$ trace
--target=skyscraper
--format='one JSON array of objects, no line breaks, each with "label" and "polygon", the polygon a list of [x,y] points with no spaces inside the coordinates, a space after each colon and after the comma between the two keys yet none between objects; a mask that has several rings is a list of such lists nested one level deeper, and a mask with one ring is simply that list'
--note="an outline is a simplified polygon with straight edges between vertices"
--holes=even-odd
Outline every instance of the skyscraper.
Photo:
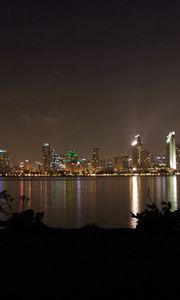
[{"label": "skyscraper", "polygon": [[6,150],[0,149],[0,173],[3,174],[7,173],[10,169],[10,163],[9,154]]},{"label": "skyscraper", "polygon": [[139,170],[142,166],[141,155],[142,149],[142,145],[143,145],[142,141],[140,137],[140,135],[136,135],[134,141],[132,143],[132,154],[133,166],[133,170]]},{"label": "skyscraper", "polygon": [[43,160],[44,172],[49,173],[51,172],[51,170],[52,156],[53,150],[50,144],[46,143],[44,143],[42,147],[43,155]]},{"label": "skyscraper", "polygon": [[66,162],[65,157],[63,157],[63,156],[59,154],[54,151],[52,151],[51,167],[52,172],[54,173],[58,172],[63,171],[65,170]]},{"label": "skyscraper", "polygon": [[141,153],[141,163],[143,171],[148,171],[152,166],[152,160],[150,151],[146,150],[142,150]]},{"label": "skyscraper", "polygon": [[166,143],[167,157],[167,168],[169,168],[173,170],[176,170],[176,147],[175,136],[175,132],[173,131],[169,133],[166,139]]},{"label": "skyscraper", "polygon": [[100,168],[100,161],[99,148],[95,148],[93,149],[92,164],[93,169],[95,172],[98,171]]},{"label": "skyscraper", "polygon": [[66,156],[66,172],[71,173],[79,173],[81,170],[81,159],[80,161],[79,156],[74,150],[70,150],[68,154]]}]

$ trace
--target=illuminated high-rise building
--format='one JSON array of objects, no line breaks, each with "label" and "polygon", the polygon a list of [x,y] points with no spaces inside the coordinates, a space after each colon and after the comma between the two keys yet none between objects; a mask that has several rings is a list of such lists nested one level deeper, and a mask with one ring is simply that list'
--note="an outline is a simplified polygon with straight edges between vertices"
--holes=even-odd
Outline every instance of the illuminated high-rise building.
[{"label": "illuminated high-rise building", "polygon": [[7,173],[10,169],[10,161],[9,154],[6,150],[0,149],[0,173],[3,174]]},{"label": "illuminated high-rise building", "polygon": [[166,144],[167,148],[166,146],[167,152],[167,168],[169,168],[173,170],[176,170],[176,149],[175,132],[173,131],[169,133],[166,139]]},{"label": "illuminated high-rise building", "polygon": [[152,160],[151,153],[147,150],[142,150],[141,153],[141,162],[142,168],[144,171],[148,171],[151,167],[152,169]]},{"label": "illuminated high-rise building", "polygon": [[100,161],[99,148],[95,148],[93,149],[92,162],[92,166],[95,172],[99,170],[100,168]]},{"label": "illuminated high-rise building", "polygon": [[82,163],[80,158],[79,160],[79,156],[74,150],[70,150],[68,154],[67,152],[66,159],[66,172],[69,173],[80,173],[82,170]]},{"label": "illuminated high-rise building", "polygon": [[44,143],[42,147],[43,155],[43,162],[44,172],[46,173],[50,173],[51,171],[52,156],[53,150],[50,144],[46,143]]},{"label": "illuminated high-rise building", "polygon": [[57,153],[54,152],[56,151],[52,151],[51,169],[53,173],[60,172],[60,171],[64,171],[66,166],[66,161],[65,157],[64,157],[61,155]]},{"label": "illuminated high-rise building", "polygon": [[142,148],[143,144],[141,139],[140,136],[141,135],[136,135],[134,141],[132,143],[132,156],[133,166],[133,170],[138,170],[142,168],[142,163],[141,156]]}]

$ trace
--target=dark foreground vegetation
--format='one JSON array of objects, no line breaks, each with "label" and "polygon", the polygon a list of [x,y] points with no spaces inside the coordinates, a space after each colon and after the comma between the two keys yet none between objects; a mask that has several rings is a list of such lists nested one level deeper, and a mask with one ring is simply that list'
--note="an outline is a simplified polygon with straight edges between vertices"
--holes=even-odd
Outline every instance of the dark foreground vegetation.
[{"label": "dark foreground vegetation", "polygon": [[[170,203],[162,204],[162,208],[149,207],[140,215],[134,215],[139,221],[138,230],[124,229],[100,229],[95,224],[86,226],[80,229],[65,230],[50,228],[42,223],[43,213],[36,214],[31,210],[25,210],[20,214],[12,215],[8,220],[1,223],[4,228],[0,234],[0,256],[1,290],[2,299],[119,299],[180,299],[179,282],[180,256],[180,234],[177,223],[175,227],[170,225],[163,227],[161,219],[157,232],[153,224],[152,228],[150,218],[164,218],[163,215],[167,214],[169,219],[168,224],[175,221],[171,214]],[[148,222],[144,228],[143,222]],[[148,220],[144,221],[147,215]]]}]

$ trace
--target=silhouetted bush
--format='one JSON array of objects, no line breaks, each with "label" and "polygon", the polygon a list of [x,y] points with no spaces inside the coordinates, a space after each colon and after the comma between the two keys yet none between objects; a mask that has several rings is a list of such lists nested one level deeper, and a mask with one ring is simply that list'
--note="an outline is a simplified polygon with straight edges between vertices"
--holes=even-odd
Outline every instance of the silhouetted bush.
[{"label": "silhouetted bush", "polygon": [[13,203],[15,199],[5,190],[0,193],[0,224],[1,228],[5,229],[5,233],[9,235],[21,235],[26,236],[31,235],[32,236],[40,235],[46,226],[42,223],[42,220],[44,216],[44,212],[37,212],[36,215],[32,209],[26,209],[26,205],[27,203],[30,199],[26,196],[24,195],[19,197],[20,202],[20,206],[21,212],[15,212],[13,207]]},{"label": "silhouetted bush", "polygon": [[167,202],[163,201],[161,202],[161,206],[159,209],[155,203],[145,205],[148,207],[143,211],[143,212],[135,214],[131,212],[132,217],[137,219],[137,224],[136,229],[144,231],[153,232],[163,232],[176,231],[180,229],[180,209],[173,211],[171,211],[171,202]]}]

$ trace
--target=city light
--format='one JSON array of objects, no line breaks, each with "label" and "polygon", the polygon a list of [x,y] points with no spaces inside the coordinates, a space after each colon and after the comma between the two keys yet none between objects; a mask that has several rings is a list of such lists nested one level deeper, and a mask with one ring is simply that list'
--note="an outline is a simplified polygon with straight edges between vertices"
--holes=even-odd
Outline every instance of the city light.
[{"label": "city light", "polygon": [[138,145],[137,144],[137,140],[135,140],[132,142],[132,146]]}]

